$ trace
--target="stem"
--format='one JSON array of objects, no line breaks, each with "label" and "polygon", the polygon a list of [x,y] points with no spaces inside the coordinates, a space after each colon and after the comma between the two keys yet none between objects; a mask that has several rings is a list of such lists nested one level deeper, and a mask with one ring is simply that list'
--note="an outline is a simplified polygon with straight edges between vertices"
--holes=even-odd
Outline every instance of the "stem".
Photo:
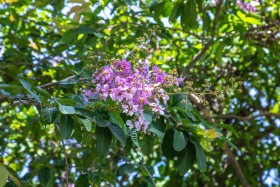
[{"label": "stem", "polygon": [[135,149],[133,146],[133,148],[136,154],[139,161],[139,162],[144,169],[148,174],[153,183],[154,187],[156,187],[156,184],[151,174],[143,163],[141,158],[138,153]]},{"label": "stem", "polygon": [[[65,165],[66,175],[65,176],[66,182],[66,186],[68,187],[69,185],[69,174],[68,176],[69,170],[68,163],[68,159],[65,146],[63,138],[61,136],[61,141],[63,148],[65,159],[65,163],[66,167]],[[58,125],[55,126],[58,128],[59,132],[60,132]]]}]

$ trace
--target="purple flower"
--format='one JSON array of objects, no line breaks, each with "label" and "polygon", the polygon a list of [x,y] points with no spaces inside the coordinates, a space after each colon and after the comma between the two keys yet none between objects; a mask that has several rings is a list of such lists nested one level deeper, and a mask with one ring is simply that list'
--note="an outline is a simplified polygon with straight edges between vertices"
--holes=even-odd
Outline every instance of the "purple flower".
[{"label": "purple flower", "polygon": [[131,120],[127,120],[126,125],[128,125],[130,129],[133,129],[134,127],[134,125]]},{"label": "purple flower", "polygon": [[112,91],[112,100],[115,101],[121,102],[123,100],[124,96],[122,91],[118,88],[113,88]]},{"label": "purple flower", "polygon": [[96,83],[98,80],[101,80],[101,84],[102,82],[103,84],[107,82],[110,83],[113,78],[113,70],[108,66],[106,66],[102,68],[101,73],[97,75],[95,79],[96,79]]},{"label": "purple flower", "polygon": [[90,96],[94,96],[96,94],[95,91],[91,90],[85,90],[84,93],[83,97],[85,102],[88,102],[88,100]]},{"label": "purple flower", "polygon": [[153,112],[160,114],[158,115],[163,115],[164,113],[164,109],[160,104],[154,103],[149,103],[149,106],[151,106]]},{"label": "purple flower", "polygon": [[246,12],[248,11],[251,12],[255,12],[256,10],[256,8],[250,4],[249,3],[245,3],[244,1],[244,4],[241,0],[237,0],[236,4],[238,4],[236,5],[240,7],[239,8]]},{"label": "purple flower", "polygon": [[119,62],[117,66],[121,71],[126,71],[131,69],[131,63],[130,62],[126,62],[126,61],[127,60],[123,59],[120,61]]},{"label": "purple flower", "polygon": [[123,113],[133,117],[133,120],[129,120],[125,123],[133,130],[146,132],[149,123],[144,120],[143,115],[143,106],[149,106],[153,112],[160,115],[164,115],[164,107],[160,103],[161,99],[166,104],[169,98],[163,87],[167,87],[180,84],[183,80],[182,78],[177,79],[165,73],[158,66],[152,66],[152,72],[149,71],[146,61],[133,68],[131,63],[123,59],[118,62],[114,62],[109,66],[105,66],[100,70],[95,72],[92,77],[93,78],[92,82],[96,85],[95,89],[84,91],[84,99],[87,103],[89,97],[97,95],[105,102],[108,96],[121,108]]}]

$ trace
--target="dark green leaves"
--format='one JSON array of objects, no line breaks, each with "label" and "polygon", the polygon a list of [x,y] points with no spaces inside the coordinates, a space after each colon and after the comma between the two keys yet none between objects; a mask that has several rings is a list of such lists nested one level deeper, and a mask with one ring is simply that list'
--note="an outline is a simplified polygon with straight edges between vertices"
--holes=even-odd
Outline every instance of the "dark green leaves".
[{"label": "dark green leaves", "polygon": [[83,174],[79,176],[75,183],[75,186],[80,187],[89,187],[90,185],[88,179],[88,175],[87,174]]},{"label": "dark green leaves", "polygon": [[125,175],[126,175],[134,171],[135,171],[136,168],[135,167],[133,164],[125,164],[121,165],[117,170],[116,173],[118,176]]},{"label": "dark green leaves", "polygon": [[32,98],[37,102],[41,102],[40,97],[34,93],[35,92],[31,91],[32,87],[28,79],[24,78],[19,79],[20,82],[25,89],[28,93],[30,98]]},{"label": "dark green leaves", "polygon": [[146,135],[144,136],[143,137],[143,138],[140,144],[141,145],[141,149],[143,153],[144,154],[146,155],[152,152],[153,151],[154,143],[154,136]]},{"label": "dark green leaves", "polygon": [[95,136],[96,134],[96,151],[97,153],[101,158],[106,156],[109,150],[110,144],[111,144],[112,136],[110,130],[107,128],[100,127],[96,127]]},{"label": "dark green leaves", "polygon": [[187,147],[182,151],[180,153],[178,157],[178,162],[177,166],[179,170],[179,172],[183,175],[191,168],[194,162],[195,158],[195,148],[193,144],[192,143],[188,143]]},{"label": "dark green leaves", "polygon": [[53,107],[51,108],[44,108],[41,110],[41,114],[44,120],[49,124],[53,123],[54,122],[56,118],[58,113],[56,112],[58,112],[57,108]]},{"label": "dark green leaves", "polygon": [[196,1],[194,0],[188,0],[184,5],[183,3],[183,7],[181,15],[181,23],[182,27],[187,29],[192,28],[194,28],[197,24],[197,20],[196,22],[197,16],[196,5]]},{"label": "dark green leaves", "polygon": [[177,131],[179,130],[174,129],[173,147],[177,152],[178,150],[178,152],[182,150],[186,147],[187,143],[188,140],[185,137],[184,133],[181,131]]},{"label": "dark green leaves", "polygon": [[196,152],[197,163],[200,171],[205,171],[206,167],[206,158],[202,147],[199,142],[194,142],[194,144]]},{"label": "dark green leaves", "polygon": [[120,115],[117,111],[110,111],[109,113],[110,117],[109,120],[110,122],[115,124],[122,128],[125,133],[126,133],[126,126]]},{"label": "dark green leaves", "polygon": [[173,139],[174,133],[173,129],[170,129],[166,131],[164,136],[163,141],[161,146],[163,154],[168,158],[173,158],[175,155],[175,150],[173,148]]},{"label": "dark green leaves", "polygon": [[119,127],[113,124],[109,124],[111,125],[108,125],[109,130],[111,131],[115,138],[121,142],[122,146],[125,146],[126,142],[126,137],[122,129]]},{"label": "dark green leaves", "polygon": [[178,17],[179,17],[182,7],[182,6],[181,2],[176,2],[174,7],[173,8],[169,17],[171,22],[175,22]]},{"label": "dark green leaves", "polygon": [[51,176],[51,170],[47,167],[42,168],[39,172],[38,175],[38,176],[40,183],[45,184],[47,184]]},{"label": "dark green leaves", "polygon": [[63,139],[69,139],[71,136],[73,132],[74,128],[74,122],[72,118],[68,115],[61,115],[60,123],[58,125],[60,133]]}]

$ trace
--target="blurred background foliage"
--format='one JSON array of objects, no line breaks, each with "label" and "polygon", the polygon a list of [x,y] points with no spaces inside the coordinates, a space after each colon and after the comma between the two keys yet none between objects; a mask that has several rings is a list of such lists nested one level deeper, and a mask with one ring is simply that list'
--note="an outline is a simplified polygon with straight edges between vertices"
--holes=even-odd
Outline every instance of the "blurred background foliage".
[{"label": "blurred background foliage", "polygon": [[[156,43],[151,42],[152,50],[148,58],[151,63],[157,64],[167,71],[174,69],[188,81],[193,81],[193,88],[198,88],[197,92],[202,92],[202,84],[210,83],[209,89],[213,91],[238,85],[239,91],[225,95],[224,99],[219,99],[214,95],[204,95],[208,105],[202,105],[193,94],[189,98],[202,115],[216,127],[223,127],[222,132],[236,147],[216,142],[213,150],[207,153],[206,172],[200,172],[196,163],[183,177],[175,168],[175,162],[162,156],[159,139],[140,137],[139,143],[153,146],[146,149],[142,162],[153,176],[157,186],[279,186],[280,106],[280,2],[275,0],[242,1],[230,0],[174,0],[143,0],[139,1],[129,0],[40,0],[1,0],[0,9],[0,108],[0,134],[1,162],[8,168],[10,175],[17,176],[24,186],[64,186],[68,183],[78,186],[148,186],[152,184],[146,171],[140,165],[128,163],[138,163],[136,151],[129,152],[114,140],[110,147],[108,158],[99,157],[95,146],[96,140],[94,133],[97,129],[89,129],[88,121],[81,121],[77,118],[61,117],[61,120],[70,120],[75,130],[72,138],[66,141],[62,141],[55,125],[56,116],[48,115],[43,120],[44,111],[38,111],[39,105],[51,97],[62,98],[60,104],[75,105],[79,102],[81,89],[86,88],[87,82],[82,78],[90,76],[89,67],[95,66],[96,61],[90,56],[106,54],[120,58],[123,51],[134,47],[138,38],[148,33],[155,25],[159,26]],[[10,178],[6,186],[13,186],[18,180]],[[253,10],[243,8],[240,4],[254,6]],[[65,164],[69,166],[69,172],[65,173]],[[55,108],[46,112],[55,114]],[[78,123],[83,123],[86,128],[81,128]],[[65,162],[65,152],[68,158]],[[65,114],[71,112],[66,109]]]}]

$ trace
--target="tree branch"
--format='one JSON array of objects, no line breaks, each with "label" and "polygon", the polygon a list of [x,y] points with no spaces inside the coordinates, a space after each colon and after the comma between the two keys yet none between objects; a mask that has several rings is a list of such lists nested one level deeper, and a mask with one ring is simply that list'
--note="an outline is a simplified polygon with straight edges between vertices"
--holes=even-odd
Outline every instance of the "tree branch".
[{"label": "tree branch", "polygon": [[247,121],[258,117],[267,116],[274,116],[278,118],[280,118],[280,114],[273,113],[265,111],[260,111],[260,114],[254,115],[243,116],[239,116],[234,114],[230,114],[222,115],[213,116],[213,118],[217,118],[230,119],[235,119],[243,121]]},{"label": "tree branch", "polygon": [[229,148],[227,144],[228,143],[224,143],[225,152],[227,155],[229,163],[231,164],[235,171],[242,186],[245,187],[250,187],[250,185],[247,181],[241,168],[239,163],[238,162],[235,158],[233,154]]},{"label": "tree branch", "polygon": [[220,0],[217,5],[217,7],[215,17],[213,22],[212,33],[212,40],[208,41],[204,46],[200,52],[195,56],[184,70],[182,74],[182,78],[186,78],[189,71],[195,64],[196,62],[200,60],[210,47],[212,45],[216,31],[218,20],[220,14],[221,8],[223,4],[223,0]]},{"label": "tree branch", "polygon": [[[224,150],[227,155],[229,159],[229,162],[234,169],[235,172],[239,180],[243,187],[250,187],[250,186],[245,177],[244,173],[243,173],[239,163],[238,162],[235,158],[233,154],[229,148],[226,142],[224,144],[225,150]],[[213,117],[211,116],[210,111],[206,107],[202,105],[198,99],[194,94],[190,94],[189,96],[188,94],[189,99],[194,103],[203,114],[208,121],[212,123],[216,122],[215,121]]]},{"label": "tree branch", "polygon": [[201,57],[202,59],[202,57],[207,51],[211,45],[212,43],[210,40],[196,56],[195,56],[184,70],[182,74],[182,78],[186,78],[187,76],[187,74],[189,71],[198,60],[200,60]]},{"label": "tree branch", "polygon": [[55,86],[61,83],[61,82],[65,82],[70,81],[70,80],[75,78],[77,76],[75,75],[71,76],[70,76],[64,79],[54,82],[47,83],[42,85],[37,86],[41,88],[45,88]]}]

